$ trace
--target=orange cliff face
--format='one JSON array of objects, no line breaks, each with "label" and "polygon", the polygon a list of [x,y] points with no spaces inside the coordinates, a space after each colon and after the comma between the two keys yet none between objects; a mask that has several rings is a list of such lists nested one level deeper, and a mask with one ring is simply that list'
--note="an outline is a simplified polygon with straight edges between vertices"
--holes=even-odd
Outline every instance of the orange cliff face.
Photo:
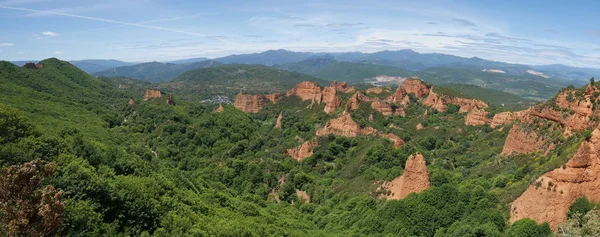
[{"label": "orange cliff face", "polygon": [[410,98],[409,98],[406,90],[401,86],[399,86],[395,92],[384,100],[390,103],[402,105],[408,105],[410,101]]},{"label": "orange cliff face", "polygon": [[215,111],[213,112],[219,113],[224,111],[224,107],[220,104],[219,105]]},{"label": "orange cliff face", "polygon": [[493,128],[513,122],[518,120],[522,122],[529,122],[530,120],[529,114],[529,110],[524,110],[526,111],[510,112],[502,112],[495,115],[494,116],[490,124],[491,127]]},{"label": "orange cliff face", "polygon": [[488,114],[489,114],[487,111],[478,109],[476,106],[474,109],[469,112],[465,118],[465,125],[470,126],[480,126],[489,123]]},{"label": "orange cliff face", "polygon": [[161,98],[162,96],[161,92],[158,90],[146,90],[146,91],[143,98],[144,101],[148,101],[149,99],[156,98]]},{"label": "orange cliff face", "polygon": [[540,150],[544,146],[545,142],[543,139],[539,137],[535,131],[529,131],[517,125],[513,125],[509,132],[504,145],[502,153],[503,155],[520,154],[526,154],[534,152]]},{"label": "orange cliff face", "polygon": [[409,93],[413,94],[418,98],[425,98],[428,94],[429,96],[430,89],[428,86],[423,83],[420,79],[416,78],[408,78],[403,81],[402,86],[408,94]]},{"label": "orange cliff face", "polygon": [[349,112],[355,110],[359,108],[361,102],[367,102],[371,99],[360,92],[356,92],[354,95],[349,98],[346,104],[345,112]]},{"label": "orange cliff face", "polygon": [[236,108],[242,111],[250,113],[256,113],[260,111],[265,105],[264,96],[260,95],[245,95],[241,92],[240,91],[236,97],[234,104],[235,108]]},{"label": "orange cliff face", "polygon": [[390,199],[394,199],[396,200],[403,199],[411,193],[418,193],[430,188],[429,173],[423,155],[419,153],[417,153],[410,156],[406,162],[403,174],[391,181],[383,184],[380,188],[380,190],[387,190],[391,193],[388,195],[382,195]]},{"label": "orange cliff face", "polygon": [[341,105],[342,101],[336,95],[337,91],[333,84],[332,85],[331,87],[325,87],[323,90],[322,97],[322,101],[326,104],[324,110],[325,113],[329,113],[333,112],[338,109]]},{"label": "orange cliff face", "polygon": [[366,127],[362,128],[354,121],[349,113],[345,113],[339,117],[328,121],[323,128],[317,130],[316,133],[317,136],[326,136],[330,134],[347,137],[355,137],[360,135],[364,135],[379,136],[390,140],[394,143],[394,147],[396,148],[406,143],[400,137],[394,134],[389,133],[383,133],[379,132],[374,128],[370,127]]},{"label": "orange cliff face", "polygon": [[276,121],[275,129],[276,127],[276,129],[280,129],[281,131],[282,127],[282,121],[283,115],[281,111]]},{"label": "orange cliff face", "polygon": [[329,86],[335,88],[336,91],[344,93],[352,93],[356,92],[356,88],[354,87],[348,87],[347,83],[345,82],[337,83],[339,82],[335,81]]},{"label": "orange cliff face", "polygon": [[286,93],[287,96],[298,96],[303,101],[310,100],[317,103],[321,103],[322,99],[321,89],[319,85],[317,83],[304,81],[300,83]]},{"label": "orange cliff face", "polygon": [[265,98],[273,103],[277,103],[284,95],[283,93],[278,92],[276,93],[269,94],[264,96]]},{"label": "orange cliff face", "polygon": [[480,100],[459,98],[446,95],[440,95],[434,92],[433,93],[433,86],[430,90],[429,95],[423,100],[423,104],[431,107],[436,110],[441,112],[446,111],[448,105],[455,104],[460,106],[459,113],[463,113],[468,112],[476,108],[481,109],[488,108],[488,104]]},{"label": "orange cliff face", "polygon": [[401,116],[405,116],[406,114],[403,108],[404,107],[392,107],[392,105],[382,101],[377,100],[372,102],[371,107],[375,110],[381,113],[385,116],[394,115]]},{"label": "orange cliff face", "polygon": [[600,202],[600,126],[593,131],[591,138],[587,141],[582,142],[574,156],[563,166],[547,173],[540,177],[532,184],[528,188],[524,193],[511,204],[510,215],[510,221],[511,223],[523,218],[531,218],[539,223],[548,222],[551,228],[556,231],[558,227],[558,225],[566,221],[566,214],[571,204],[579,197],[584,196],[594,202]]},{"label": "orange cliff face", "polygon": [[313,154],[313,149],[318,146],[317,139],[313,139],[308,141],[307,141],[302,144],[298,147],[289,149],[287,149],[287,154],[298,161],[301,161],[309,157]]}]

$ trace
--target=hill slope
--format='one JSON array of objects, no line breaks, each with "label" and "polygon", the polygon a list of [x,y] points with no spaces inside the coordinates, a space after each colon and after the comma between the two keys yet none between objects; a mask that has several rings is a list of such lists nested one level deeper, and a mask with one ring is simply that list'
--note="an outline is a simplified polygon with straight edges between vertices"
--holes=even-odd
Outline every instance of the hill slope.
[{"label": "hill slope", "polygon": [[95,73],[93,75],[100,76],[111,77],[116,76],[133,78],[154,83],[158,82],[169,81],[173,79],[187,71],[200,68],[212,67],[220,65],[220,63],[212,60],[208,60],[206,61],[198,62],[187,64],[183,64],[165,63],[157,62],[143,63],[130,66],[119,67]]}]

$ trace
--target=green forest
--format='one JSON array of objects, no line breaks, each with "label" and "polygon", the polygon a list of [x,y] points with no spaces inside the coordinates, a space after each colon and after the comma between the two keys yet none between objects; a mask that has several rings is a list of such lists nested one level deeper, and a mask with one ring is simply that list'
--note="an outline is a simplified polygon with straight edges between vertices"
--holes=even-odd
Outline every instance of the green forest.
[{"label": "green forest", "polygon": [[[324,113],[322,104],[313,105],[296,97],[285,97],[276,104],[269,103],[257,114],[244,113],[231,105],[224,105],[224,112],[214,112],[218,105],[198,102],[209,84],[218,89],[229,83],[236,86],[226,89],[227,94],[237,93],[240,85],[249,80],[240,70],[250,71],[263,81],[251,81],[257,92],[285,91],[301,80],[323,81],[305,75],[252,66],[231,66],[184,73],[163,92],[174,94],[175,105],[170,105],[159,99],[142,100],[144,91],[155,85],[131,79],[116,77],[109,78],[92,76],[59,59],[46,59],[41,69],[27,69],[2,61],[0,67],[0,162],[3,171],[0,180],[0,236],[551,236],[555,235],[547,224],[525,219],[509,223],[510,205],[537,177],[566,163],[582,141],[589,138],[589,130],[578,132],[568,138],[559,133],[547,134],[561,144],[547,154],[540,152],[509,157],[500,154],[511,124],[500,129],[487,126],[466,126],[464,117],[454,105],[444,112],[435,111],[412,96],[405,116],[383,116],[364,103],[351,116],[362,127],[370,126],[380,131],[398,135],[407,143],[395,149],[390,141],[380,137],[360,136],[350,138],[332,135],[315,137],[316,129],[342,113],[343,107],[331,114]],[[407,157],[418,152],[424,155],[430,175],[431,188],[399,200],[387,200],[379,195],[377,186],[403,174]],[[564,231],[584,235],[597,235],[600,217],[596,205],[583,197],[572,204]],[[301,162],[286,155],[286,150],[316,137],[319,144],[313,155]],[[198,88],[177,88],[176,84],[193,78],[211,77],[215,80],[197,81]],[[505,111],[495,101],[489,111]],[[282,129],[273,128],[280,113]],[[471,96],[486,94],[469,87]],[[296,193],[305,191],[310,201]],[[424,125],[425,129],[417,130],[416,124]],[[345,101],[351,94],[340,94]]]}]

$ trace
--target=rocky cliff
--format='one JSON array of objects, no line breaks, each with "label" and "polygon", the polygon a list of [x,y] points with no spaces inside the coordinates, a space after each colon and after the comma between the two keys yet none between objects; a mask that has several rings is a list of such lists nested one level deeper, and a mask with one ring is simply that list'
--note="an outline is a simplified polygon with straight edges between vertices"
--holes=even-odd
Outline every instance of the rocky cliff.
[{"label": "rocky cliff", "polygon": [[346,104],[345,111],[345,112],[349,112],[355,110],[359,108],[361,102],[367,102],[371,99],[360,92],[356,92],[354,95],[349,98]]},{"label": "rocky cliff", "polygon": [[536,131],[530,131],[518,125],[513,125],[509,132],[504,145],[502,153],[503,155],[520,154],[526,154],[534,152],[540,150],[545,144],[544,140],[539,137]]},{"label": "rocky cliff", "polygon": [[219,113],[224,111],[224,107],[220,104],[219,105],[215,111],[215,112]]},{"label": "rocky cliff", "polygon": [[320,103],[322,99],[321,89],[319,85],[317,83],[304,81],[300,83],[286,93],[287,96],[298,96],[303,101],[310,100],[313,102]]},{"label": "rocky cliff", "polygon": [[430,88],[422,82],[419,78],[416,78],[412,77],[414,78],[409,78],[404,80],[402,84],[402,86],[408,94],[409,93],[413,94],[418,98],[424,98],[429,94],[430,90]]},{"label": "rocky cliff", "polygon": [[404,107],[394,107],[391,105],[383,101],[378,100],[371,102],[371,107],[375,110],[381,113],[386,116],[392,115],[401,116],[405,116],[406,114],[403,108]]},{"label": "rocky cliff", "polygon": [[324,110],[325,113],[329,113],[333,112],[338,109],[341,105],[342,101],[336,95],[337,91],[335,87],[333,87],[334,86],[333,84],[332,87],[325,87],[323,90],[322,95],[322,101],[326,104]]},{"label": "rocky cliff", "polygon": [[128,105],[133,106],[137,105],[136,104],[134,100],[133,99],[129,99],[128,104]]},{"label": "rocky cliff", "polygon": [[433,92],[433,87],[429,90],[429,95],[423,100],[423,104],[439,111],[442,112],[446,110],[448,105],[453,104],[460,106],[459,113],[463,113],[468,112],[476,108],[483,109],[488,108],[488,104],[480,100],[459,98],[451,96],[445,95],[441,95]]},{"label": "rocky cliff", "polygon": [[276,129],[280,129],[281,131],[282,127],[282,121],[283,115],[281,111],[276,121],[275,127]]},{"label": "rocky cliff", "polygon": [[478,109],[476,106],[474,109],[469,112],[465,118],[465,125],[470,126],[480,126],[489,123],[488,114],[489,114],[487,111]]},{"label": "rocky cliff", "polygon": [[246,95],[241,92],[239,92],[235,99],[234,104],[235,108],[236,108],[242,111],[250,113],[256,113],[260,111],[265,105],[264,96],[260,95]]},{"label": "rocky cliff", "polygon": [[493,128],[510,123],[517,120],[524,122],[528,122],[530,119],[529,114],[529,110],[524,110],[526,111],[510,112],[504,112],[496,114],[493,118],[490,125]]},{"label": "rocky cliff", "polygon": [[429,174],[423,155],[419,153],[410,156],[406,162],[403,174],[391,181],[383,184],[380,188],[382,190],[387,190],[390,192],[389,195],[383,195],[390,199],[401,199],[407,196],[411,193],[418,193],[430,187]]},{"label": "rocky cliff", "polygon": [[510,221],[513,222],[523,218],[529,218],[541,223],[547,221],[552,229],[556,230],[559,224],[566,221],[566,214],[571,204],[579,197],[584,196],[595,202],[600,202],[600,126],[593,131],[591,138],[580,145],[575,155],[568,161],[566,165],[549,172],[540,177],[532,184],[528,188],[524,193],[511,204],[510,215]]},{"label": "rocky cliff", "polygon": [[146,91],[143,98],[144,101],[148,101],[149,99],[156,98],[161,98],[162,96],[161,92],[158,90],[146,90]]},{"label": "rocky cliff", "polygon": [[275,93],[269,94],[264,96],[265,98],[273,103],[277,103],[284,95],[285,94],[281,93],[277,92],[279,93]]},{"label": "rocky cliff", "polygon": [[384,100],[387,101],[387,102],[400,105],[408,105],[410,101],[410,99],[405,89],[401,86],[399,86],[395,92]]},{"label": "rocky cliff", "polygon": [[317,130],[316,133],[317,136],[325,136],[331,134],[348,137],[354,137],[358,135],[371,135],[376,134],[377,130],[371,127],[361,128],[356,122],[355,123],[348,112],[339,117],[328,121],[323,128]]},{"label": "rocky cliff", "polygon": [[382,137],[392,141],[394,144],[394,148],[397,148],[405,144],[405,142],[403,139],[396,135],[391,133],[381,133],[381,132],[377,134]]},{"label": "rocky cliff", "polygon": [[356,88],[354,87],[349,87],[346,82],[343,82],[339,83],[336,81],[335,81],[329,86],[335,88],[336,91],[344,93],[352,93],[356,92]]},{"label": "rocky cliff", "polygon": [[313,149],[318,145],[317,140],[318,139],[313,139],[308,141],[307,141],[295,148],[287,149],[287,154],[292,157],[298,161],[301,161],[306,158],[311,156],[313,153]]}]

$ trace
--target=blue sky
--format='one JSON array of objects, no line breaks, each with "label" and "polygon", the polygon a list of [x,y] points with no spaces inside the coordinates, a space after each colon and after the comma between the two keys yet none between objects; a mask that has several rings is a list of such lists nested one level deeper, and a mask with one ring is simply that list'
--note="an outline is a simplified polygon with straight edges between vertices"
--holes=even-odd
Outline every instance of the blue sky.
[{"label": "blue sky", "polygon": [[217,57],[232,54],[249,53],[281,48],[294,51],[332,52],[349,51],[373,52],[384,50],[412,49],[422,53],[444,53],[468,57],[475,56],[492,60],[530,64],[550,64],[559,63],[575,66],[600,67],[600,1],[483,1],[284,1],[202,1],[175,0],[167,1],[143,0],[72,1],[60,0],[0,0],[0,59],[9,60],[40,59],[54,57],[68,60],[89,59],[115,59],[129,61],[163,61],[195,57]]}]

